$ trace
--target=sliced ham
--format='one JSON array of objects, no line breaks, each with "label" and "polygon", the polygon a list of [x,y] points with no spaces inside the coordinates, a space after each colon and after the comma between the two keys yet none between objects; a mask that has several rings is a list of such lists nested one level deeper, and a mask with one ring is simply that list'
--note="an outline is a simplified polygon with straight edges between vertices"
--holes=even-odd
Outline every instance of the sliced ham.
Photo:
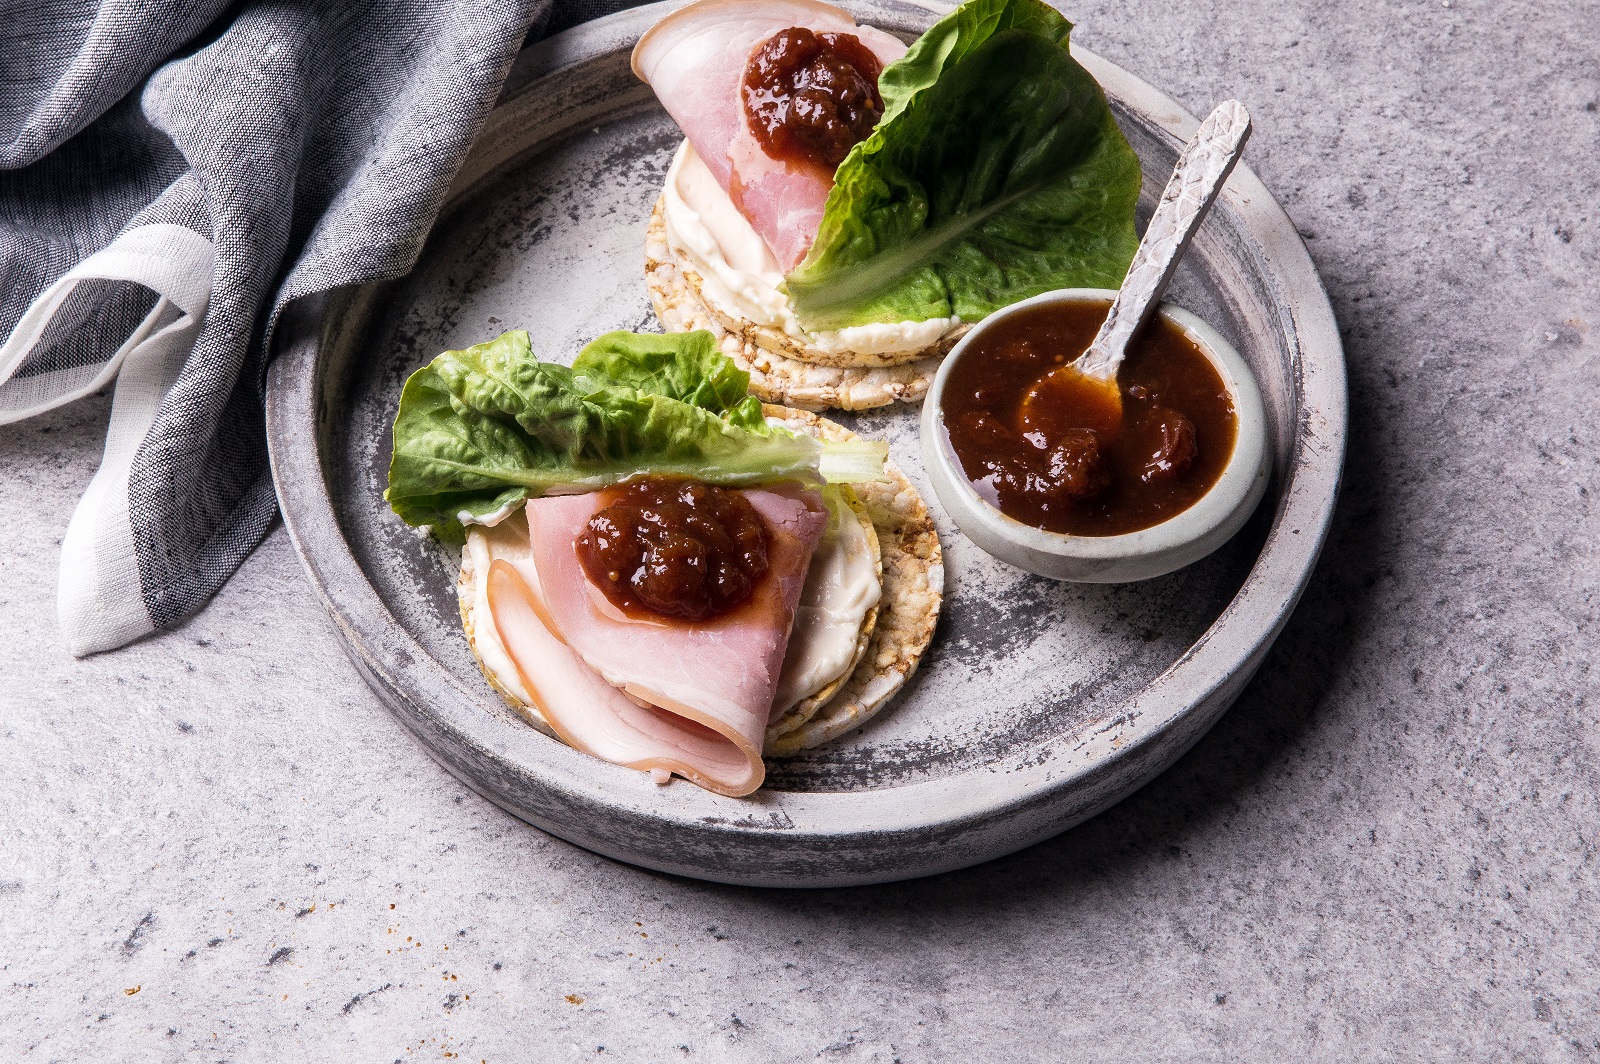
[{"label": "sliced ham", "polygon": [[768,525],[768,571],[749,603],[723,617],[697,623],[635,619],[624,614],[587,580],[572,546],[591,516],[605,504],[602,494],[545,498],[530,502],[527,508],[533,558],[541,584],[541,596],[554,632],[609,682],[657,706],[668,708],[720,731],[725,730],[747,737],[757,754],[783,663],[789,631],[813,552],[826,526],[826,511],[818,492],[749,490],[743,493]]},{"label": "sliced ham", "polygon": [[771,250],[785,273],[798,264],[814,241],[834,176],[818,168],[774,159],[763,151],[746,126],[740,88],[747,60],[756,47],[778,31],[790,27],[854,34],[886,65],[903,55],[907,47],[895,37],[871,27],[858,26],[847,12],[815,0],[698,0],[661,20],[639,40],[632,57],[633,71],[653,89],[719,183]]},{"label": "sliced ham", "polygon": [[753,792],[765,778],[761,747],[796,608],[811,559],[828,519],[816,492],[751,490],[744,493],[769,526],[769,570],[751,603],[720,619],[696,624],[635,619],[622,614],[588,582],[572,546],[589,519],[605,502],[601,494],[544,498],[528,503],[526,524],[519,515],[488,531],[472,531],[488,544],[487,598],[497,635],[535,708],[568,745],[621,766],[676,773],[710,790],[736,797]]},{"label": "sliced ham", "polygon": [[569,648],[551,634],[532,609],[532,594],[516,567],[503,560],[494,561],[488,575],[488,596],[496,625],[534,707],[565,743],[580,751],[621,766],[677,773],[708,789],[735,796],[751,793],[764,779],[764,768],[758,758],[753,764],[745,751],[719,734],[641,704],[605,682]]}]

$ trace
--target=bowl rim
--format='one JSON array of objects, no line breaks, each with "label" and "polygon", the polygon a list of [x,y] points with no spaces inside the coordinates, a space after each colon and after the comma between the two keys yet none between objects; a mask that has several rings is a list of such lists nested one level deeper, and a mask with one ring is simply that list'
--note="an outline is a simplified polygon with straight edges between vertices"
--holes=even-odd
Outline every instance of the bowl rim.
[{"label": "bowl rim", "polygon": [[[1235,440],[1228,460],[1213,487],[1187,508],[1154,525],[1131,532],[1107,536],[1089,536],[1048,531],[1010,517],[973,488],[950,444],[944,425],[942,399],[952,369],[989,327],[1010,317],[1042,307],[1070,303],[1109,303],[1118,293],[1113,289],[1074,288],[1049,291],[1004,307],[975,324],[943,359],[924,397],[920,425],[925,466],[938,466],[943,475],[932,480],[952,520],[964,531],[971,520],[981,523],[984,531],[1026,551],[1054,558],[1104,562],[1151,558],[1178,551],[1206,537],[1233,519],[1240,507],[1250,502],[1254,483],[1271,469],[1265,406],[1251,366],[1218,331],[1192,312],[1163,300],[1156,312],[1189,336],[1219,374],[1234,401],[1237,424]],[[960,494],[960,505],[943,499],[945,489]]]}]

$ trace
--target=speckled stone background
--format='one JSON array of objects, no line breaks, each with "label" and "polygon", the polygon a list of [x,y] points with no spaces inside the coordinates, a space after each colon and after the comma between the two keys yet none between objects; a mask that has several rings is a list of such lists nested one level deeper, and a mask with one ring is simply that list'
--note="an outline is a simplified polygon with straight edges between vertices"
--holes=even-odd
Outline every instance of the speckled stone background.
[{"label": "speckled stone background", "polygon": [[681,881],[616,865],[522,826],[444,774],[379,706],[344,658],[280,528],[210,608],[184,628],[122,652],[76,663],[59,647],[52,618],[57,547],[71,508],[97,463],[110,400],[102,396],[0,434],[0,1056],[16,1061],[789,1060],[962,1061],[1592,1060],[1600,1056],[1600,699],[1596,699],[1596,474],[1600,424],[1600,51],[1590,2],[1085,0],[1070,8],[1081,42],[1165,89],[1196,113],[1237,94],[1257,120],[1248,158],[1305,233],[1345,331],[1353,412],[1346,487],[1330,545],[1304,602],[1255,683],[1217,728],[1172,771],[1117,808],[1065,836],[989,866],[898,887],[775,894]]}]

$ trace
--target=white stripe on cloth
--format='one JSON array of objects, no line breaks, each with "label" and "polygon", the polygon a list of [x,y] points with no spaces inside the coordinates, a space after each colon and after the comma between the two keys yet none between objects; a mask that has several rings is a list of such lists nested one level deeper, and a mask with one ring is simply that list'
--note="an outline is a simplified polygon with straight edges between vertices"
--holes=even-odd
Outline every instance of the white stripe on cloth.
[{"label": "white stripe on cloth", "polygon": [[[58,590],[58,623],[72,653],[79,656],[119,647],[154,630],[144,603],[128,508],[128,479],[133,459],[191,349],[206,315],[213,278],[213,244],[182,225],[157,224],[132,228],[66,274],[33,302],[0,350],[0,392],[9,400],[0,411],[0,424],[20,420],[94,392],[116,377],[117,382],[102,463],[73,514],[63,541]],[[134,282],[151,289],[160,298],[119,349],[104,364],[12,380],[78,282],[90,278]]]}]

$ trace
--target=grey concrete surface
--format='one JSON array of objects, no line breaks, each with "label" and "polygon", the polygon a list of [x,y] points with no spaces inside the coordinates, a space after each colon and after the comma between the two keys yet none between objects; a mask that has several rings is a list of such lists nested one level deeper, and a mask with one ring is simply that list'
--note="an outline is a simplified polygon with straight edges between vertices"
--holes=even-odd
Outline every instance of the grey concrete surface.
[{"label": "grey concrete surface", "polygon": [[676,880],[607,862],[515,822],[443,773],[382,710],[343,657],[280,528],[211,607],[181,630],[84,663],[68,658],[53,630],[54,571],[62,528],[96,464],[109,403],[103,396],[0,434],[0,1054],[18,1061],[802,1060],[971,1061],[1591,1060],[1600,1057],[1600,743],[1596,729],[1596,446],[1600,439],[1600,54],[1593,1],[1082,2],[1071,8],[1082,42],[1166,89],[1195,112],[1237,94],[1257,118],[1248,157],[1305,232],[1346,333],[1354,410],[1348,477],[1332,542],[1303,604],[1257,680],[1208,738],[1154,785],[1072,833],[992,865],[915,884],[834,892],[769,893]]}]

